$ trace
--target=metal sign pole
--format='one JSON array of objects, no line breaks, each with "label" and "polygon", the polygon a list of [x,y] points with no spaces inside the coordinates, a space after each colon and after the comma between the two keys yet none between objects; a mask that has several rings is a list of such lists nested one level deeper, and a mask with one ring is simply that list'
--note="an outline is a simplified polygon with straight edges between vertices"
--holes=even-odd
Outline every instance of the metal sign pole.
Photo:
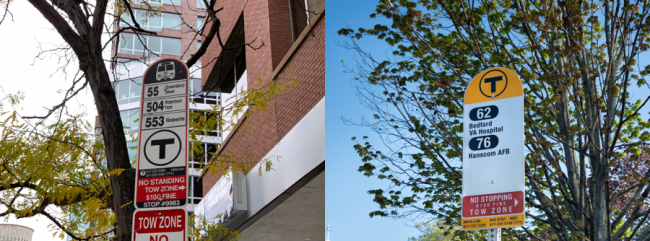
[{"label": "metal sign pole", "polygon": [[487,232],[487,241],[501,241],[501,228],[498,228],[494,229],[488,229]]}]

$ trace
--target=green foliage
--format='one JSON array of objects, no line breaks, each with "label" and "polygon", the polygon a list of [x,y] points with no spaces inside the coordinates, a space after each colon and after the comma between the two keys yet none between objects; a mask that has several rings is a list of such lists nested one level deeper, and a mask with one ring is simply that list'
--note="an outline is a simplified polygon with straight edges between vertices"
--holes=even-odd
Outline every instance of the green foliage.
[{"label": "green foliage", "polygon": [[[124,170],[114,170],[109,172],[102,162],[104,155],[98,148],[102,147],[100,140],[89,123],[82,120],[82,115],[52,123],[26,121],[14,110],[6,112],[4,104],[0,109],[2,119],[0,145],[0,210],[3,210],[2,216],[13,214],[18,218],[39,215],[52,217],[54,224],[51,228],[56,231],[57,236],[63,238],[65,234],[72,234],[78,237],[100,236],[97,240],[108,240],[108,236],[101,236],[113,230],[114,216],[111,210],[112,200],[109,175],[119,175]],[[16,95],[9,95],[5,100],[13,107],[17,106],[24,97],[20,93]],[[90,230],[86,230],[84,225],[91,223],[97,224]],[[57,215],[61,211],[69,215]]]},{"label": "green foliage", "polygon": [[460,228],[452,226],[445,226],[444,223],[439,220],[434,220],[436,221],[424,222],[415,224],[416,228],[422,233],[417,237],[412,237],[408,238],[408,241],[450,241],[461,240],[455,237],[455,233],[462,233],[462,230]]},{"label": "green foliage", "polygon": [[[193,240],[214,240],[218,238],[220,239],[218,240],[236,241],[242,236],[239,232],[223,227],[222,223],[217,223],[208,219],[202,215],[198,215],[191,214],[188,218],[190,228],[189,237]],[[218,214],[214,219],[218,219],[224,214]]]},{"label": "green foliage", "polygon": [[[112,190],[110,176],[128,175],[122,167],[108,171],[102,138],[89,123],[83,121],[83,116],[73,116],[69,118],[59,118],[55,121],[42,120],[35,122],[24,118],[16,111],[24,97],[19,91],[17,94],[10,94],[0,102],[0,130],[2,135],[0,142],[0,216],[13,215],[19,218],[43,215],[55,223],[51,228],[59,238],[63,238],[67,235],[78,239],[111,240],[116,220],[113,210]],[[207,155],[211,157],[208,163],[199,168],[209,175],[217,175],[217,180],[229,170],[234,170],[248,172],[256,163],[243,162],[230,153],[220,153],[220,150],[203,150],[200,136],[207,130],[232,130],[237,127],[238,121],[249,118],[256,113],[266,111],[274,101],[274,97],[286,89],[298,85],[295,78],[287,83],[279,83],[275,81],[267,85],[240,91],[231,104],[224,106],[216,106],[205,112],[191,112],[191,130],[189,135],[192,146],[192,156],[203,158]],[[237,231],[229,230],[217,223],[209,223],[204,220],[193,224],[193,233],[202,232],[211,235],[220,235],[228,240],[236,240],[240,235]],[[273,170],[273,163],[281,161],[279,156],[261,161],[259,175]],[[12,110],[6,111],[5,104],[9,105]],[[61,112],[56,112],[54,116],[60,117]],[[130,202],[123,205],[134,205]]]},{"label": "green foliage", "polygon": [[[191,121],[189,137],[192,145],[191,156],[198,156],[202,158],[206,156],[210,157],[206,164],[197,169],[214,176],[217,175],[217,179],[224,174],[223,170],[229,170],[242,171],[246,173],[257,163],[246,162],[242,161],[236,156],[229,152],[225,153],[218,150],[210,152],[202,148],[200,135],[206,130],[213,130],[230,131],[240,128],[246,129],[248,126],[239,126],[239,123],[257,113],[262,112],[266,112],[271,104],[275,102],[275,97],[287,89],[298,85],[298,81],[295,77],[286,83],[281,83],[277,81],[273,81],[266,85],[261,85],[262,80],[258,77],[258,87],[251,87],[247,90],[242,89],[237,92],[238,94],[222,101],[222,103],[231,103],[223,106],[215,105],[210,109],[203,112],[193,112],[190,116]],[[281,157],[277,156],[274,161],[272,158],[262,160],[258,171],[259,175],[272,170],[273,162],[279,162]],[[244,153],[247,155],[253,155],[249,153]]]},{"label": "green foliage", "polygon": [[[389,22],[354,29],[350,26],[339,30],[337,34],[350,38],[341,46],[357,53],[358,63],[345,71],[354,74],[353,83],[357,88],[361,103],[373,112],[373,117],[356,124],[368,127],[380,136],[383,146],[378,147],[367,140],[360,141],[353,137],[353,146],[362,162],[358,170],[362,175],[390,181],[388,188],[368,191],[380,208],[369,215],[409,219],[421,216],[437,219],[450,226],[460,226],[463,142],[462,138],[465,89],[474,76],[488,68],[498,66],[511,69],[519,75],[524,85],[525,123],[526,202],[528,231],[506,229],[504,235],[521,239],[600,240],[610,235],[613,240],[634,235],[648,211],[648,170],[643,168],[637,176],[630,171],[612,171],[616,165],[631,168],[647,161],[642,155],[648,152],[649,122],[640,118],[640,112],[650,99],[638,88],[648,89],[645,79],[650,72],[650,67],[643,66],[650,44],[650,25],[646,23],[650,14],[650,6],[647,2],[575,1],[471,1],[446,0],[439,1],[379,0],[372,18],[384,18]],[[360,46],[365,38],[380,39],[393,50],[391,58],[384,60],[370,54]],[[625,188],[625,183],[645,183]],[[458,234],[461,239],[470,238],[469,234]],[[633,195],[646,201],[634,201]],[[609,182],[619,178],[625,182]]]}]

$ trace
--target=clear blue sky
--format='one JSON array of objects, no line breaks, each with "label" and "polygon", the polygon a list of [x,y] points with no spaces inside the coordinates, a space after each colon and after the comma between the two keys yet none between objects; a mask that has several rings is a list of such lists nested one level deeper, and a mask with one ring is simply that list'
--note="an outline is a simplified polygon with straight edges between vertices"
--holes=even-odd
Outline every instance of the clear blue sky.
[{"label": "clear blue sky", "polygon": [[[355,95],[355,90],[351,84],[352,74],[343,73],[342,59],[349,64],[353,64],[352,53],[336,45],[337,40],[345,40],[335,33],[341,28],[346,27],[346,22],[351,24],[353,29],[374,26],[380,19],[370,19],[369,15],[374,12],[377,1],[357,1],[327,0],[326,5],[326,140],[326,224],[331,223],[330,241],[360,240],[405,240],[410,237],[419,235],[419,231],[407,220],[394,220],[390,218],[377,217],[369,218],[369,212],[378,210],[379,206],[372,201],[372,196],[367,193],[368,190],[388,187],[388,183],[381,181],[374,177],[369,178],[356,171],[362,163],[352,146],[356,143],[350,139],[354,136],[360,137],[364,136],[375,137],[374,132],[362,127],[344,125],[340,117],[359,122],[362,116],[371,117],[371,113],[362,106]],[[385,56],[389,49],[383,42],[363,40],[364,49],[369,50],[377,56]]]}]

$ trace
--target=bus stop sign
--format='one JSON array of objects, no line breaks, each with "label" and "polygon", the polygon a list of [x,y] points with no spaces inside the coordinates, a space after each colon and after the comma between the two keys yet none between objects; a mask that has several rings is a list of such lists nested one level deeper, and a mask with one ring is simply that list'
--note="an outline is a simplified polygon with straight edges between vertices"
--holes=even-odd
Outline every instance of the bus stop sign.
[{"label": "bus stop sign", "polygon": [[485,70],[477,75],[470,83],[465,93],[464,108],[463,158],[462,209],[462,229],[468,230],[523,226],[524,222],[524,193],[525,189],[524,178],[524,151],[523,87],[520,79],[513,71],[505,68],[497,67]]},{"label": "bus stop sign", "polygon": [[185,207],[187,198],[187,152],[188,140],[187,136],[188,130],[188,70],[184,63],[176,59],[162,59],[153,63],[145,72],[143,79],[139,136],[135,200],[136,209],[144,209],[168,207]]}]

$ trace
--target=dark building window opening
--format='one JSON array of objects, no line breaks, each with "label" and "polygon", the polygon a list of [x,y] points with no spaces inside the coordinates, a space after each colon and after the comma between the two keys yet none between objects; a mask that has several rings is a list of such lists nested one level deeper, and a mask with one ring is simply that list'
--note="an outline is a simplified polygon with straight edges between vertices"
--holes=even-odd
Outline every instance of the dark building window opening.
[{"label": "dark building window opening", "polygon": [[221,98],[220,93],[211,91],[203,91],[201,84],[201,79],[190,79],[190,100],[198,104],[202,104],[221,105]]},{"label": "dark building window opening", "polygon": [[197,204],[202,200],[203,196],[203,185],[202,178],[197,176],[190,176],[188,184],[188,203],[191,204]]},{"label": "dark building window opening", "polygon": [[310,21],[314,18],[316,13],[320,7],[324,2],[324,0],[288,0],[289,4],[289,14],[291,23],[292,43],[295,42],[302,32],[309,24]]},{"label": "dark building window opening", "polygon": [[234,88],[246,69],[246,48],[244,22],[244,17],[242,12],[235,24],[231,33],[226,41],[225,46],[215,61],[207,82],[212,84],[203,87],[204,90],[213,90],[225,93],[232,93]]}]

